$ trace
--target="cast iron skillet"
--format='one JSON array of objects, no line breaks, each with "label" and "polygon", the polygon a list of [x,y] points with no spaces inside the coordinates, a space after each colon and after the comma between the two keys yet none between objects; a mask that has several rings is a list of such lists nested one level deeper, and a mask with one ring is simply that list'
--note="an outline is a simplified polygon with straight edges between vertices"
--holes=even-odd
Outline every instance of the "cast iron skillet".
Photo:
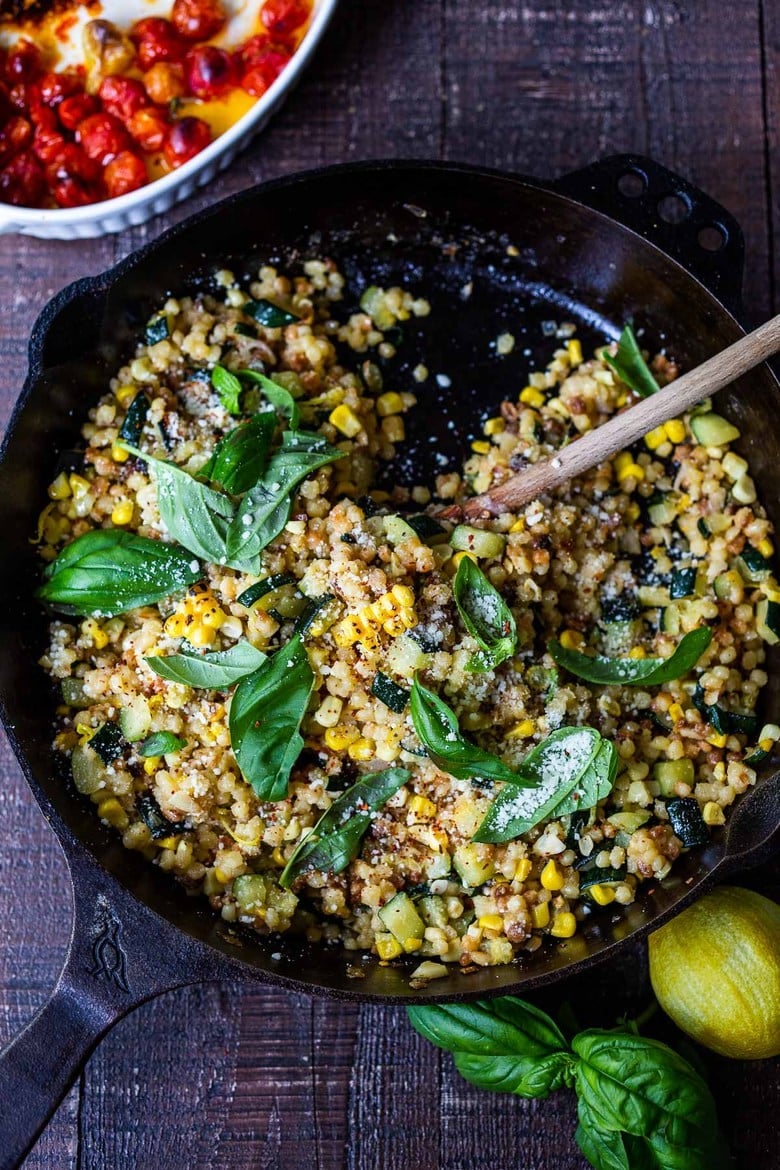
[{"label": "cast iron skillet", "polygon": [[[30,347],[30,372],[12,421],[0,470],[0,531],[3,543],[0,606],[4,650],[0,670],[5,726],[29,784],[64,849],[73,875],[74,927],[65,968],[51,1000],[0,1058],[0,1098],[6,1105],[0,1125],[0,1167],[11,1167],[25,1154],[100,1036],[132,1007],[165,990],[201,980],[260,980],[333,997],[407,1003],[526,991],[608,958],[620,945],[654,927],[765,844],[777,826],[778,776],[771,767],[706,849],[686,855],[673,876],[623,913],[594,914],[583,936],[541,951],[524,965],[457,974],[413,992],[404,970],[348,960],[343,953],[240,938],[163,874],[121,847],[57,771],[51,747],[52,695],[37,661],[44,643],[45,618],[31,598],[40,571],[29,538],[56,467],[56,453],[77,446],[80,423],[150,313],[168,292],[207,286],[213,270],[226,266],[241,274],[270,259],[292,264],[307,256],[333,256],[347,275],[351,288],[398,281],[431,298],[432,316],[405,332],[400,353],[409,368],[420,360],[452,381],[444,390],[431,377],[410,420],[410,444],[392,472],[401,481],[432,479],[444,456],[457,466],[467,441],[504,395],[516,395],[529,366],[548,357],[552,343],[541,323],[573,319],[587,344],[615,335],[629,315],[646,328],[649,345],[663,343],[688,368],[736,338],[743,254],[741,231],[730,215],[686,182],[643,157],[614,157],[550,184],[458,166],[399,162],[339,167],[286,178],[237,195],[175,228],[104,275],[72,284],[47,306],[36,325]],[[780,387],[766,367],[720,403],[736,421],[772,520],[780,523],[780,436],[770,428],[780,409]],[[514,357],[498,360],[490,343],[507,328],[518,338]],[[779,717],[778,679],[771,681],[765,717]],[[659,216],[659,201],[675,195],[678,224]],[[708,231],[722,245],[716,252],[700,246]]]}]

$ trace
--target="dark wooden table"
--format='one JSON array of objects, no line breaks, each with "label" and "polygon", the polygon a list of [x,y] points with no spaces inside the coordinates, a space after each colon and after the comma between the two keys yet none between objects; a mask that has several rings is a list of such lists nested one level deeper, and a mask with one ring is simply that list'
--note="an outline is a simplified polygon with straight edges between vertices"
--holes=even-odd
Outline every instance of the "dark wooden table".
[{"label": "dark wooden table", "polygon": [[[747,236],[746,318],[754,323],[777,309],[773,241],[780,228],[780,6],[765,0],[595,0],[546,0],[538,4],[493,0],[345,0],[314,65],[271,129],[216,183],[170,215],[119,236],[73,245],[13,237],[0,240],[0,422],[4,425],[25,372],[26,343],[34,318],[51,294],[76,277],[98,272],[198,207],[252,183],[305,167],[364,157],[445,157],[551,177],[611,152],[646,152],[696,182],[738,216]],[[251,1170],[484,1170],[579,1170],[586,1165],[573,1144],[574,1104],[566,1093],[538,1103],[480,1093],[459,1080],[449,1061],[414,1035],[399,1010],[334,1005],[271,990],[205,986],[168,994],[125,1019],[103,1042],[25,1165],[30,1170]],[[56,978],[69,931],[70,909],[65,865],[4,741],[0,755],[0,1045],[13,1035],[44,1001]],[[740,1169],[777,1170],[777,1062],[745,1065],[723,1060],[710,1064],[721,1112]],[[597,992],[616,1003],[643,974],[641,946],[619,972],[603,971],[597,982],[560,990],[576,1002]],[[776,869],[751,874],[758,888],[777,887]]]}]

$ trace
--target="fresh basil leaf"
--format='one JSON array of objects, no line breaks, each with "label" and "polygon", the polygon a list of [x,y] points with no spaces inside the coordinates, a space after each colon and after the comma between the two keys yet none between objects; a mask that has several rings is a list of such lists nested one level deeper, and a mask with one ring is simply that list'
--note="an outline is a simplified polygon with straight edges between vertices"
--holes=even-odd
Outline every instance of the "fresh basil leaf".
[{"label": "fresh basil leaf", "polygon": [[642,354],[631,324],[626,324],[620,337],[616,354],[612,356],[607,350],[602,351],[604,360],[625,384],[642,397],[649,397],[660,389],[659,385],[648,366]]},{"label": "fresh basil leaf", "polygon": [[142,391],[135,395],[131,402],[119,431],[119,438],[125,442],[137,445],[140,440],[146,418],[150,408],[150,403],[146,394]]},{"label": "fresh basil leaf", "polygon": [[[706,1085],[686,1061],[665,1045],[630,1032],[589,1029],[574,1037],[572,1046],[579,1059],[576,1076],[577,1091],[586,1108],[587,1114],[602,1130],[624,1132],[642,1141],[630,1143],[639,1155],[648,1153],[647,1166],[665,1170],[686,1170],[706,1166],[708,1170],[716,1170],[729,1164],[724,1145],[719,1135],[714,1102]],[[632,1156],[631,1167],[643,1165]]]},{"label": "fresh basil leaf", "polygon": [[227,532],[226,551],[226,564],[245,572],[260,573],[262,551],[283,529],[290,516],[295,488],[315,470],[343,457],[344,453],[333,447],[321,436],[299,431],[284,431],[282,438],[282,445],[271,457],[261,478],[245,495]]},{"label": "fresh basil leaf", "polygon": [[429,690],[415,677],[410,696],[410,707],[415,730],[422,744],[437,767],[457,778],[466,780],[481,778],[505,781],[515,786],[530,786],[534,781],[517,774],[497,757],[466,740],[460,731],[456,715],[448,705],[435,694]]},{"label": "fresh basil leaf", "polygon": [[139,745],[137,749],[139,755],[145,758],[165,755],[177,752],[186,746],[186,740],[177,736],[170,731],[164,730],[152,734]]},{"label": "fresh basil leaf", "polygon": [[276,328],[296,323],[300,320],[298,316],[274,304],[266,299],[248,300],[242,307],[242,311],[253,318],[261,325],[267,328]]},{"label": "fresh basil leaf", "polygon": [[575,1139],[582,1153],[596,1170],[639,1170],[628,1161],[622,1134],[618,1131],[602,1129],[593,1115],[585,1100],[581,1098],[578,1101],[578,1116],[579,1122],[575,1134]]},{"label": "fresh basil leaf", "polygon": [[300,412],[297,402],[289,391],[261,372],[250,369],[239,370],[239,377],[243,379],[254,383],[259,386],[264,396],[287,422],[291,431],[298,430],[300,423]]},{"label": "fresh basil leaf", "polygon": [[514,654],[517,644],[517,630],[514,617],[502,597],[479,567],[467,556],[460,562],[453,584],[453,593],[458,610],[468,631],[480,645],[480,651],[473,655],[465,668],[472,672],[490,671]]},{"label": "fresh basil leaf", "polygon": [[128,444],[123,446],[147,464],[156,483],[160,515],[170,536],[195,555],[213,563],[226,564],[226,540],[229,527],[235,518],[236,508],[227,496],[201,482],[177,466],[149,455]]},{"label": "fresh basil leaf", "polygon": [[211,384],[216,391],[223,408],[233,415],[241,415],[241,410],[240,402],[242,390],[241,383],[236,375],[220,365],[215,365],[211,375]]},{"label": "fresh basil leaf", "polygon": [[149,656],[144,659],[152,670],[162,678],[196,688],[219,690],[227,689],[258,669],[267,660],[267,656],[247,641],[241,640],[226,650],[206,653],[184,652],[162,656]]},{"label": "fresh basil leaf", "polygon": [[510,1092],[526,1097],[544,1098],[553,1090],[573,1083],[574,1064],[566,1040],[551,1018],[539,1009],[515,997],[505,996],[486,1002],[416,1006],[406,1009],[411,1023],[420,1034],[438,1047],[453,1053],[457,1069],[466,1079],[479,1087],[500,1092]]},{"label": "fresh basil leaf", "polygon": [[265,470],[268,460],[268,455],[276,427],[275,417],[271,414],[256,414],[252,418],[229,431],[220,441],[207,465],[199,472],[213,483],[218,484],[231,495],[241,495],[256,484]]},{"label": "fresh basil leaf", "polygon": [[307,708],[314,683],[314,676],[300,635],[296,635],[253,673],[240,681],[232,698],[229,719],[231,744],[242,774],[261,801],[281,801],[287,795],[289,775],[304,745],[299,729]]},{"label": "fresh basil leaf", "polygon": [[312,869],[338,874],[357,856],[362,839],[371,822],[372,814],[380,810],[389,799],[412,777],[405,769],[396,768],[366,775],[336,799],[320,818],[312,830],[296,848],[287,862],[278,882],[284,888],[289,888],[298,877]]},{"label": "fresh basil leaf", "polygon": [[36,598],[64,613],[84,615],[98,613],[108,617],[156,602],[195,583],[202,575],[201,567],[191,554],[177,545],[138,536],[123,529],[95,529],[78,537],[63,549],[55,561],[48,565],[44,573],[44,583],[36,592]]},{"label": "fresh basil leaf", "polygon": [[613,745],[602,739],[597,730],[589,727],[568,727],[555,730],[522,761],[519,771],[527,786],[507,785],[494,799],[473,839],[477,842],[501,843],[512,840],[544,820],[583,807],[591,807],[611,790],[617,767],[617,756]]},{"label": "fresh basil leaf", "polygon": [[598,685],[646,686],[659,684],[680,678],[689,672],[696,664],[711,642],[712,632],[709,627],[701,627],[684,635],[673,654],[669,658],[623,659],[586,655],[576,650],[564,648],[557,639],[548,643],[548,650],[558,664],[577,677]]}]

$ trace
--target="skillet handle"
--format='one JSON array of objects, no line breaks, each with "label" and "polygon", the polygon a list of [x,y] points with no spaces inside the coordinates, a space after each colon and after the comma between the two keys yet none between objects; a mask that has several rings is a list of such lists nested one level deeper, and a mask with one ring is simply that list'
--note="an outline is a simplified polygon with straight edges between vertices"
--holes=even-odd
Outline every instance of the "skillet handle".
[{"label": "skillet handle", "polygon": [[740,317],[745,253],[743,233],[737,220],[725,209],[690,182],[655,161],[639,154],[612,155],[582,169],[563,176],[552,183],[554,189],[616,220],[645,238],[681,264],[710,290],[735,316]]},{"label": "skillet handle", "polygon": [[79,848],[71,847],[69,859],[74,897],[73,927],[64,966],[54,992],[41,1010],[0,1055],[0,1170],[12,1170],[19,1166],[82,1069],[92,1050],[113,1024],[142,1002],[172,988],[218,977],[216,966],[196,943],[133,899]]}]

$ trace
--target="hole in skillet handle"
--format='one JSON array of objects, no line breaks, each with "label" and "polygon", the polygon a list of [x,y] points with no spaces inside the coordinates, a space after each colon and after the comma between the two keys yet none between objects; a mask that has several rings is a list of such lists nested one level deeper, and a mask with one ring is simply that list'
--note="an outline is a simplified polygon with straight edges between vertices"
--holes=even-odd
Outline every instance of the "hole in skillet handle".
[{"label": "hole in skillet handle", "polygon": [[645,156],[629,154],[607,157],[583,169],[561,177],[552,184],[556,190],[606,215],[646,238],[680,263],[709,289],[735,316],[740,317],[744,260],[744,238],[738,222],[729,212],[687,180]]}]

